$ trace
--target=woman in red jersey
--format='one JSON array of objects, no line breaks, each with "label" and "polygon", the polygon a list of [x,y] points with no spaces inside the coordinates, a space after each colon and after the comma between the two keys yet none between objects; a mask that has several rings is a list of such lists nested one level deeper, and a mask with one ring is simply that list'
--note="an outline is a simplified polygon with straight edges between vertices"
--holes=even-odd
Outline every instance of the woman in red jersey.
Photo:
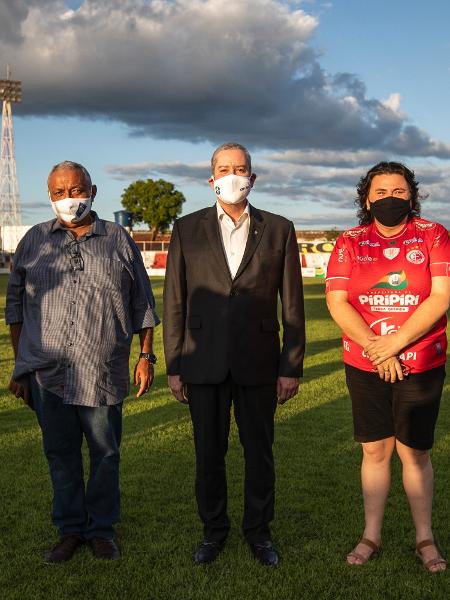
[{"label": "woman in red jersey", "polygon": [[365,515],[365,528],[361,540],[347,556],[347,563],[355,565],[364,564],[379,551],[381,540],[381,529],[390,483],[390,462],[395,447],[402,463],[404,488],[408,498],[416,531],[416,552],[429,572],[445,571],[447,565],[434,542],[431,526],[433,473],[430,455],[445,375],[446,347],[446,314],[450,300],[450,245],[448,232],[442,225],[420,218],[418,186],[413,172],[398,162],[381,162],[368,171],[357,186],[360,226],[347,231],[339,237],[329,262],[327,273],[327,302],[331,315],[343,332],[343,345],[346,379],[352,403],[355,440],[361,443],[363,452],[361,473]]}]

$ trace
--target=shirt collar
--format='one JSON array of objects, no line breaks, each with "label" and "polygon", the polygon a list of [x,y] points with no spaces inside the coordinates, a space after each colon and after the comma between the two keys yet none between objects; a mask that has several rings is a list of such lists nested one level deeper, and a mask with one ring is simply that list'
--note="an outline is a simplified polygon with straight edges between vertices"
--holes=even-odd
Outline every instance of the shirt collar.
[{"label": "shirt collar", "polygon": [[[92,227],[90,233],[91,235],[95,234],[96,235],[107,235],[106,228],[104,222],[100,219],[95,211],[90,211],[93,218]],[[55,219],[51,227],[51,233],[52,233],[58,230],[69,231],[69,229],[59,222],[58,219]]]},{"label": "shirt collar", "polygon": [[[250,205],[248,201],[247,202],[246,206],[243,212],[240,216],[237,221],[237,223],[241,223],[245,219],[249,218],[250,214]],[[219,221],[223,221],[224,216],[228,216],[223,209],[219,202],[216,202],[217,212]]]}]

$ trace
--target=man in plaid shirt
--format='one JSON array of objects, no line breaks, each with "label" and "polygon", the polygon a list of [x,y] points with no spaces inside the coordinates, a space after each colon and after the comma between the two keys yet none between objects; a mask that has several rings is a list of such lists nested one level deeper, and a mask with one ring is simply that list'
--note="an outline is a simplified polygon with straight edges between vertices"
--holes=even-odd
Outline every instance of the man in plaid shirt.
[{"label": "man in plaid shirt", "polygon": [[[15,254],[7,290],[6,321],[10,326],[15,363],[9,390],[17,397],[21,397],[35,412],[42,431],[44,449],[49,465],[53,488],[53,520],[59,531],[60,539],[45,555],[44,561],[53,563],[69,560],[80,545],[88,541],[96,558],[117,559],[121,555],[114,539],[113,525],[118,521],[120,512],[119,467],[123,399],[129,394],[129,354],[133,333],[139,333],[141,353],[135,369],[135,384],[139,386],[137,397],[149,390],[153,380],[153,364],[157,361],[152,351],[153,328],[159,323],[151,287],[137,246],[121,226],[101,219],[90,208],[97,192],[88,172],[81,164],[65,161],[53,167],[48,179],[49,196],[56,218],[33,226],[21,241]],[[90,472],[88,482],[84,484],[81,448],[83,437],[87,440],[90,457]]]}]

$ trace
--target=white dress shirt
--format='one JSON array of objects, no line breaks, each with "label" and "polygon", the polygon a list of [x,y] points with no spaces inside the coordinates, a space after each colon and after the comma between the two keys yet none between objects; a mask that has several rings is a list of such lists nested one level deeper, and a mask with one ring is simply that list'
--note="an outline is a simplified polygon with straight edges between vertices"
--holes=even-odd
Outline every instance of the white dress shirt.
[{"label": "white dress shirt", "polygon": [[248,201],[244,211],[235,224],[233,220],[226,214],[218,201],[217,204],[217,211],[223,245],[228,264],[233,279],[234,278],[242,260],[246,245],[249,232],[250,220],[250,210]]}]

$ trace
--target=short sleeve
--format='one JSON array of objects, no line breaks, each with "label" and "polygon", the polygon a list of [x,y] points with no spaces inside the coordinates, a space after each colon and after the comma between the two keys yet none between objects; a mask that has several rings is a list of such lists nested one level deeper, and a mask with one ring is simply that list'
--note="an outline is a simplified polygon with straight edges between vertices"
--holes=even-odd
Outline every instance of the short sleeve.
[{"label": "short sleeve", "polygon": [[337,290],[347,290],[352,268],[352,261],[350,253],[343,235],[341,235],[337,240],[330,257],[327,269],[326,286],[326,292],[329,292]]},{"label": "short sleeve", "polygon": [[450,240],[448,231],[441,225],[437,224],[430,251],[430,271],[432,277],[439,276],[450,277]]},{"label": "short sleeve", "polygon": [[131,307],[133,330],[136,333],[145,328],[152,328],[159,324],[160,320],[155,310],[155,301],[148,275],[145,269],[141,253],[133,240],[127,234],[127,238],[131,252],[132,257],[133,281],[131,295]]},{"label": "short sleeve", "polygon": [[23,265],[23,257],[25,253],[25,248],[30,234],[27,233],[20,241],[13,257],[12,265],[12,269],[8,279],[8,284],[6,297],[5,320],[8,325],[23,322],[23,298],[25,287],[25,269]]}]

